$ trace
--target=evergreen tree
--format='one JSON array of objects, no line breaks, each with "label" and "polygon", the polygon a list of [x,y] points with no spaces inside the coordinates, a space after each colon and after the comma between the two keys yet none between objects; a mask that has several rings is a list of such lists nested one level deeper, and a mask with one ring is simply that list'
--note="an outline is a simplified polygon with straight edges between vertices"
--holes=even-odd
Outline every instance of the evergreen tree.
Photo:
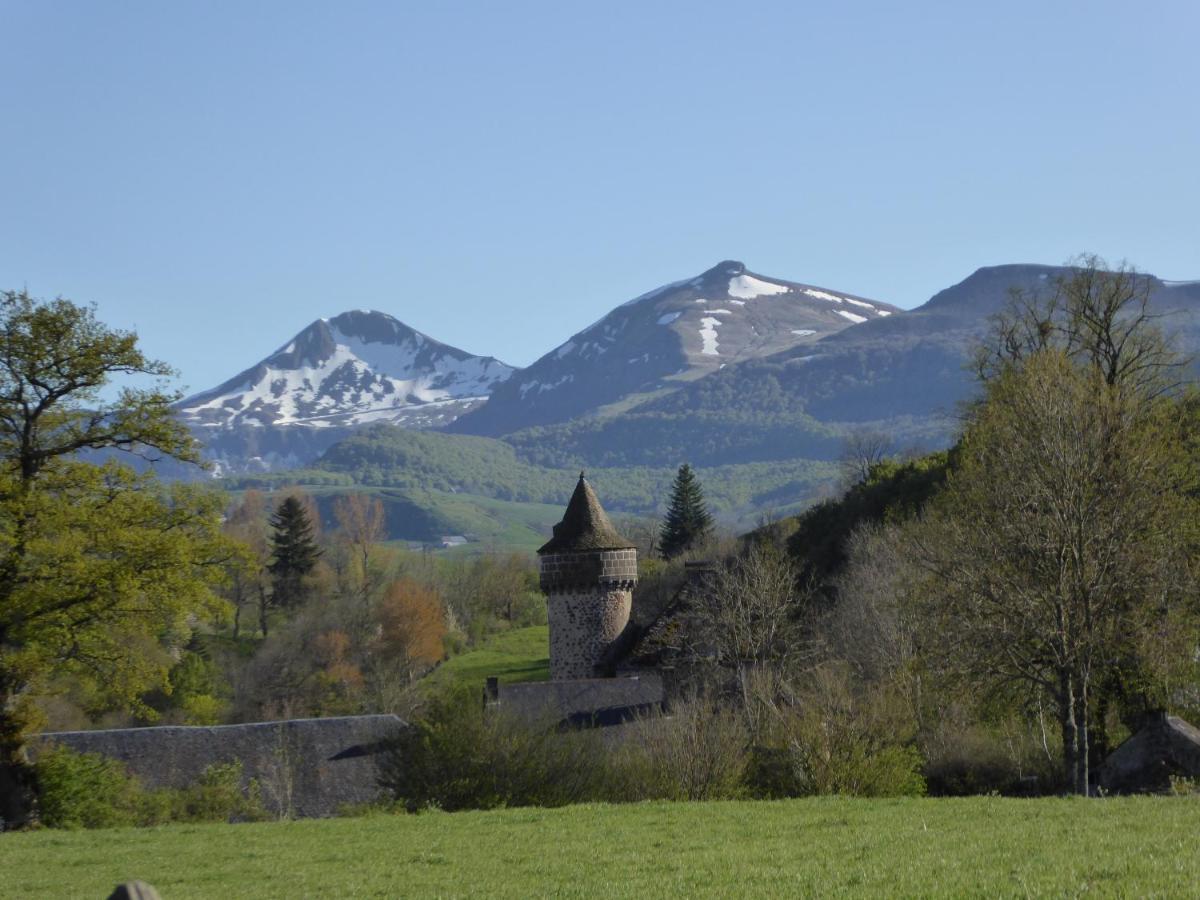
[{"label": "evergreen tree", "polygon": [[679,469],[673,483],[669,508],[663,524],[660,542],[660,547],[663,558],[668,559],[675,557],[704,540],[712,531],[712,519],[704,501],[702,489],[689,464],[684,463]]},{"label": "evergreen tree", "polygon": [[315,567],[320,551],[314,539],[313,525],[303,504],[295,495],[287,497],[281,502],[269,521],[271,526],[272,560],[269,566],[272,580],[272,602],[274,606],[293,607],[302,603],[306,595],[305,580]]}]

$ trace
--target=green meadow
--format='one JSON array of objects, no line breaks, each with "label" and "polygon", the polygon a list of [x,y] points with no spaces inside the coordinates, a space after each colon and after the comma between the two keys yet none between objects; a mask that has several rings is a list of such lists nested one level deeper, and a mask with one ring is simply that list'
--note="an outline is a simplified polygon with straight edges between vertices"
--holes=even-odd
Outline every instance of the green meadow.
[{"label": "green meadow", "polygon": [[0,896],[102,898],[118,881],[138,877],[158,887],[164,899],[258,897],[601,897],[881,895],[902,896],[1195,896],[1200,890],[1200,801],[1167,797],[1095,800],[990,798],[879,800],[827,798],[770,802],[656,803],[459,813],[404,814],[261,824],[172,826],[154,829],[77,832],[47,831],[0,835]]},{"label": "green meadow", "polygon": [[487,677],[496,675],[502,683],[549,680],[549,626],[542,625],[515,629],[493,635],[475,649],[447,660],[420,682],[430,692],[445,688],[451,689],[466,687],[482,690]]}]

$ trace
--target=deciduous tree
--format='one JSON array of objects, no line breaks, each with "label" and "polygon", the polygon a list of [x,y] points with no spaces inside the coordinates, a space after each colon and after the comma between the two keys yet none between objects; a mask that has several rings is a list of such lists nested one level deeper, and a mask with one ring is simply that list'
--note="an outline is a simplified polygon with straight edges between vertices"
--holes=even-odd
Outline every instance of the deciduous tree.
[{"label": "deciduous tree", "polygon": [[189,433],[170,413],[177,396],[162,385],[144,389],[124,388],[108,401],[102,391],[114,375],[169,376],[172,369],[141,354],[134,334],[110,329],[97,320],[93,309],[63,299],[41,302],[22,292],[0,292],[0,820],[20,823],[30,812],[30,780],[23,753],[25,735],[36,719],[32,698],[52,678],[65,675],[89,680],[115,703],[138,707],[138,698],[151,684],[163,684],[172,659],[166,649],[186,642],[194,616],[213,613],[222,605],[212,590],[233,550],[220,534],[221,498],[195,485],[160,486],[151,473],[140,474],[114,460],[92,462],[81,453],[124,450],[149,460],[167,457],[197,463],[198,451]]},{"label": "deciduous tree", "polygon": [[1136,635],[1170,609],[1189,603],[1195,587],[1191,575],[1196,477],[1181,439],[1177,404],[1160,395],[1143,368],[1128,369],[1131,380],[1108,381],[1117,367],[1074,362],[1063,350],[1043,348],[993,377],[962,443],[962,465],[934,505],[920,538],[920,554],[933,577],[928,594],[928,647],[952,665],[992,686],[1019,685],[1053,698],[1063,735],[1065,772],[1075,791],[1088,791],[1090,736],[1097,688],[1119,662],[1135,652]]}]

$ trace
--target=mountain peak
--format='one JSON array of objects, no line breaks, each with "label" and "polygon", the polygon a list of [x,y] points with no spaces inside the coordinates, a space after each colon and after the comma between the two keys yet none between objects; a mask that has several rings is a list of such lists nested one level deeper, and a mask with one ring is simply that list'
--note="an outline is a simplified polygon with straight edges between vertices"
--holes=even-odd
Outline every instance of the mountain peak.
[{"label": "mountain peak", "polygon": [[481,357],[438,342],[386,313],[359,309],[314,321],[275,353],[216,388],[185,398],[177,408],[190,425],[214,430],[239,425],[265,426],[298,425],[313,427],[345,426],[380,421],[422,425],[444,424],[483,399],[515,370],[492,357]]},{"label": "mountain peak", "polygon": [[723,276],[727,277],[740,275],[745,273],[746,267],[744,263],[736,260],[725,260],[701,274],[700,278],[707,280],[711,278],[719,277]]}]

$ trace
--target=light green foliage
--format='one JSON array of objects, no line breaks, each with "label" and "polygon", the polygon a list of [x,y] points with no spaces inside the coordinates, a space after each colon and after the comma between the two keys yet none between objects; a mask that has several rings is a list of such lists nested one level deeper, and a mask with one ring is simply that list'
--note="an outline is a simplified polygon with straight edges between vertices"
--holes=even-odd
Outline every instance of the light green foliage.
[{"label": "light green foliage", "polygon": [[260,820],[266,818],[257,783],[252,781],[243,789],[241,763],[216,764],[207,768],[196,783],[186,788],[147,790],[116,761],[100,754],[75,752],[57,745],[41,753],[36,764],[39,787],[39,810],[41,824],[51,828],[84,829],[156,825],[168,822],[220,822]]},{"label": "light green foliage", "polygon": [[39,809],[41,824],[53,828],[103,828],[141,824],[139,814],[143,796],[137,782],[129,776],[119,762],[99,754],[79,754],[62,747],[54,747],[42,753],[36,765],[39,788]]},{"label": "light green foliage", "polygon": [[114,402],[103,402],[101,390],[113,376],[137,373],[161,377],[172,373],[169,368],[140,354],[134,334],[110,330],[96,320],[93,310],[61,299],[42,303],[24,293],[0,292],[0,815],[18,822],[28,816],[28,780],[21,752],[24,735],[35,722],[34,693],[63,676],[89,681],[98,697],[118,706],[139,708],[139,694],[163,680],[171,662],[168,649],[183,644],[196,616],[213,616],[222,606],[210,589],[234,551],[219,534],[222,499],[213,492],[188,484],[161,488],[150,474],[140,474],[111,460],[103,463],[87,461],[79,453],[130,450],[142,456],[197,460],[195,443],[171,413],[170,404],[177,396],[160,388],[121,391]]},{"label": "light green foliage", "polygon": [[513,897],[780,896],[1178,896],[1200,881],[1200,854],[1194,853],[1196,804],[1189,798],[1121,798],[1097,802],[1065,799],[1013,800],[995,798],[874,800],[823,798],[810,800],[603,805],[254,824],[172,826],[146,831],[42,832],[1,836],[0,853],[6,892],[15,897],[94,896],[135,873],[170,898],[461,896]]}]

